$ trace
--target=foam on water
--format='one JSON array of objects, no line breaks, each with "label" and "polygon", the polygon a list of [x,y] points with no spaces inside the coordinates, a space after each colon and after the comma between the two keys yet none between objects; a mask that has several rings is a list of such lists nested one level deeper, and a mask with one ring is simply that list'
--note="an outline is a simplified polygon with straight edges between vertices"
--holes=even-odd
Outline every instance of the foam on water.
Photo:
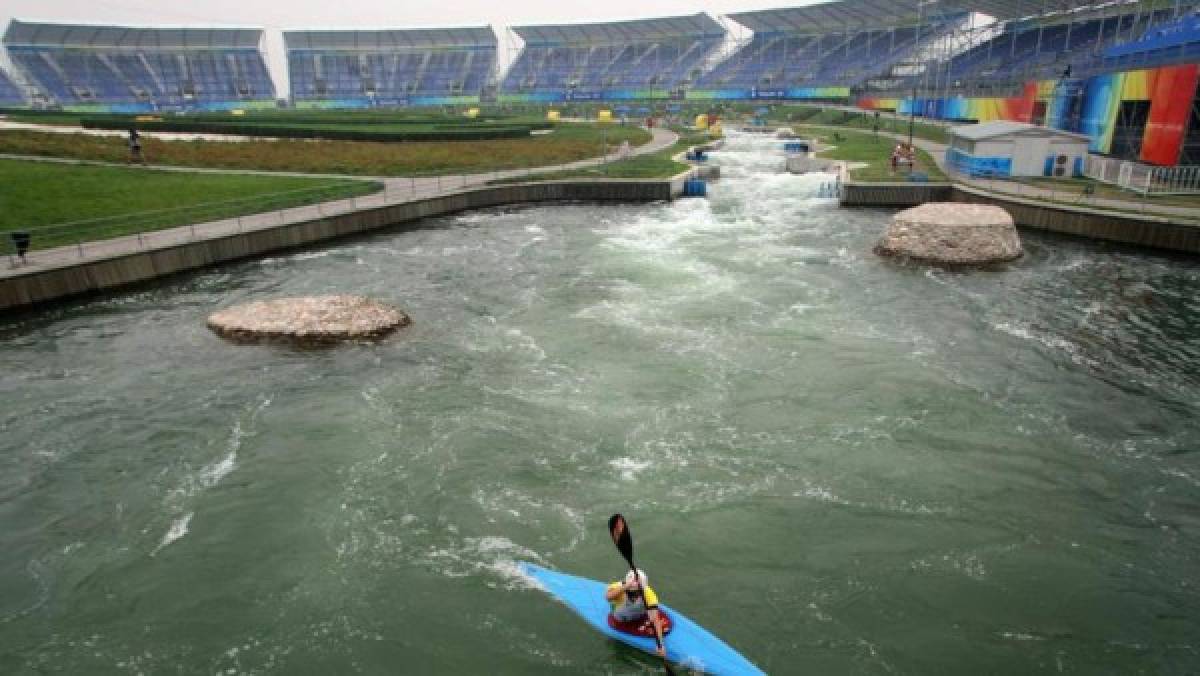
[{"label": "foam on water", "polygon": [[185,536],[189,530],[189,525],[194,515],[194,512],[189,512],[174,520],[174,521],[156,548],[149,555],[154,556],[164,548]]},{"label": "foam on water", "polygon": [[[614,511],[630,517],[640,563],[662,582],[662,594],[769,671],[915,673],[964,671],[1194,671],[1196,519],[1200,331],[1196,265],[1026,232],[1027,258],[999,270],[955,274],[877,259],[870,251],[888,213],[842,209],[817,194],[830,177],[786,175],[778,140],[733,136],[711,160],[723,168],[707,199],[648,205],[561,205],[492,210],[437,219],[424,229],[382,233],[269,265],[237,264],[8,324],[0,331],[0,503],[0,664],[31,672],[384,672],[400,664],[417,673],[619,672],[656,669],[656,663],[604,643],[540,593],[518,569],[522,559],[596,579],[619,574],[624,566],[603,526]],[[233,295],[246,299],[320,289],[393,298],[415,317],[411,329],[377,345],[313,352],[228,346],[203,331],[204,314]]]}]

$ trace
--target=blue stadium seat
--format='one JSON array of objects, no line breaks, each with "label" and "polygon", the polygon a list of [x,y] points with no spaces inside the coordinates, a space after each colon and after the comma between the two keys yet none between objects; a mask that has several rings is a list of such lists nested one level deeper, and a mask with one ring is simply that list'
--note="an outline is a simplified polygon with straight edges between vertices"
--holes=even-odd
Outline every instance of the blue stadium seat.
[{"label": "blue stadium seat", "polygon": [[49,101],[64,106],[92,105],[118,110],[223,109],[254,101],[274,101],[275,91],[261,51],[262,31],[247,29],[167,29],[37,24],[13,21],[3,39],[12,61]]},{"label": "blue stadium seat", "polygon": [[598,24],[580,24],[556,26],[521,26],[513,29],[526,44],[501,83],[501,93],[543,95],[552,99],[591,98],[665,98],[672,92],[691,83],[724,39],[724,29],[706,14]]},{"label": "blue stadium seat", "polygon": [[300,104],[318,101],[321,105],[348,106],[404,105],[410,103],[478,103],[490,87],[497,57],[495,36],[490,27],[465,27],[460,28],[371,31],[292,31],[284,33],[293,100]]}]

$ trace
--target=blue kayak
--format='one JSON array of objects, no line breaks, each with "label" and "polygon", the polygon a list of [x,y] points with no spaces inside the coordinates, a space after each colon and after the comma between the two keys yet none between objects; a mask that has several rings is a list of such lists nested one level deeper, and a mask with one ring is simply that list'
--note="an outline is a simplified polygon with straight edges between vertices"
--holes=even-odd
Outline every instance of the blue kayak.
[{"label": "blue kayak", "polygon": [[[761,670],[719,639],[677,611],[662,603],[661,608],[672,618],[673,628],[664,640],[667,657],[671,662],[716,676],[765,674]],[[531,563],[520,562],[521,570],[539,583],[546,591],[565,604],[594,628],[609,637],[653,655],[657,655],[655,640],[626,633],[610,627],[607,620],[610,608],[605,596],[606,585],[600,582],[549,570]]]}]

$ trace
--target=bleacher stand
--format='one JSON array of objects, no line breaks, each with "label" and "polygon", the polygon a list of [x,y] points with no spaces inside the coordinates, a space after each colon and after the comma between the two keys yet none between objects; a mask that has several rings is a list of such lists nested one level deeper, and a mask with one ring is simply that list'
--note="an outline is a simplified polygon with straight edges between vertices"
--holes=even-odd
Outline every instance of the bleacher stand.
[{"label": "bleacher stand", "polygon": [[497,41],[491,27],[365,31],[289,31],[284,33],[293,102],[302,106],[306,104],[345,107],[393,106],[399,105],[479,102],[491,85],[496,62]]},{"label": "bleacher stand", "polygon": [[593,24],[521,26],[511,29],[524,43],[524,48],[504,78],[501,88],[502,94],[532,95],[551,100],[665,98],[691,83],[699,74],[703,64],[720,46],[725,36],[725,30],[707,14]]},{"label": "bleacher stand", "polygon": [[[1032,17],[1026,15],[1032,8],[1020,0],[994,0],[986,10],[998,19],[1000,30],[991,38],[928,65],[928,71],[941,87],[949,91],[1012,88],[1033,80],[1056,79],[1069,71],[1076,77],[1101,72],[1193,61],[1200,55],[1200,22],[1190,31],[1188,19],[1176,20],[1177,8],[1147,10],[1143,4],[1100,3],[1093,8],[1079,2],[1080,8]],[[1168,37],[1131,39],[1135,36],[1156,34],[1166,29]],[[1153,57],[1147,58],[1148,50],[1156,50]],[[922,83],[929,84],[930,76],[925,76]],[[964,0],[964,5],[972,5],[971,0]]]},{"label": "bleacher stand", "polygon": [[116,111],[235,108],[254,101],[273,102],[276,94],[261,51],[263,32],[257,29],[155,28],[31,23],[13,20],[3,39],[14,65],[53,103],[69,108],[83,106]]},{"label": "bleacher stand", "polygon": [[0,107],[13,107],[24,106],[26,103],[25,98],[20,90],[6,72],[0,69]]},{"label": "bleacher stand", "polygon": [[1140,67],[1149,67],[1181,62],[1200,61],[1200,13],[1194,13],[1181,18],[1173,18],[1160,24],[1151,24],[1140,38],[1111,46],[1104,51],[1104,65],[1111,68]]},{"label": "bleacher stand", "polygon": [[[912,7],[900,2],[890,9],[874,3],[868,11],[854,2],[833,2],[803,7],[752,11],[730,14],[730,18],[753,31],[753,38],[699,80],[697,87],[725,89],[855,86],[870,77],[886,74],[893,65],[912,58],[918,46],[918,33]],[[940,17],[926,22],[919,40],[924,42],[946,29]],[[957,12],[953,19],[961,19],[963,13]]]}]

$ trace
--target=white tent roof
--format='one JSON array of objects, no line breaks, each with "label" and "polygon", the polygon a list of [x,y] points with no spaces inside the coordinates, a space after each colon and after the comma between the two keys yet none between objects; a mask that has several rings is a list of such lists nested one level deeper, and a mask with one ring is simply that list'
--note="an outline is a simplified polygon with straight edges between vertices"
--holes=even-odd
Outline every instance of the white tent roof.
[{"label": "white tent roof", "polygon": [[1005,136],[1032,133],[1039,135],[1047,135],[1065,137],[1084,142],[1089,142],[1090,138],[1086,135],[1025,123],[1009,121],[991,121],[978,124],[957,126],[950,129],[951,135],[971,140],[985,140]]},{"label": "white tent roof", "polygon": [[724,37],[725,31],[719,24],[704,12],[693,15],[599,23],[516,26],[511,29],[528,45],[607,44],[649,42],[670,39],[690,38],[695,39]]},{"label": "white tent roof", "polygon": [[283,32],[287,50],[310,49],[330,49],[376,51],[429,48],[495,48],[498,42],[491,26],[467,27],[379,30],[296,30]]},{"label": "white tent roof", "polygon": [[261,44],[263,33],[262,29],[242,28],[156,28],[102,25],[41,23],[27,22],[13,19],[2,40],[6,46],[40,46],[44,47],[172,49],[189,48],[244,48],[257,49]]}]

